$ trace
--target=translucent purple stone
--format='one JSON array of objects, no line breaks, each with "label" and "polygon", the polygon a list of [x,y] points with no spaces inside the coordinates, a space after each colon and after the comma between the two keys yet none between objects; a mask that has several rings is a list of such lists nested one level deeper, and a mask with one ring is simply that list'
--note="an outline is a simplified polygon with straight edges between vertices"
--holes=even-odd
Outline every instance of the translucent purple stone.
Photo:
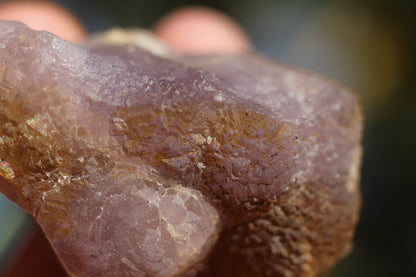
[{"label": "translucent purple stone", "polygon": [[132,45],[111,45],[99,37],[84,46],[74,45],[46,32],[34,31],[19,23],[0,22],[0,191],[35,217],[70,276],[317,276],[349,252],[360,208],[359,175],[361,148],[362,117],[357,97],[343,87],[315,74],[284,66],[254,54],[228,56],[180,57],[168,52],[163,58]]}]

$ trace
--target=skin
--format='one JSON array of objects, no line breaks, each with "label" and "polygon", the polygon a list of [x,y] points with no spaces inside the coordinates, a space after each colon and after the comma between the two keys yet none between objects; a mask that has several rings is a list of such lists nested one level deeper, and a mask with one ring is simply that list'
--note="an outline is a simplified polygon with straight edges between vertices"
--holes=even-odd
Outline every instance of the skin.
[{"label": "skin", "polygon": [[192,54],[196,55],[224,53],[237,53],[246,52],[251,50],[251,45],[247,36],[239,26],[229,17],[217,11],[203,7],[185,7],[176,10],[162,18],[154,27],[154,32],[174,50],[183,54]]},{"label": "skin", "polygon": [[[176,10],[166,15],[157,22],[154,27],[154,32],[178,53],[195,55],[221,53],[238,53],[250,51],[251,45],[247,36],[239,26],[230,18],[224,14],[212,9],[201,7],[184,7]],[[55,3],[43,1],[20,1],[16,2],[8,2],[0,4],[0,19],[7,20],[14,20],[23,22],[34,29],[46,30],[72,42],[80,42],[86,35],[86,31],[78,19],[73,15],[62,7]]]},{"label": "skin", "polygon": [[24,23],[33,29],[40,30],[46,30],[60,37],[73,42],[77,42],[83,39],[86,35],[85,29],[81,24],[76,17],[62,7],[57,4],[52,2],[28,1],[19,1],[17,2],[13,1],[0,4],[0,19],[5,20],[10,20],[19,21]]}]

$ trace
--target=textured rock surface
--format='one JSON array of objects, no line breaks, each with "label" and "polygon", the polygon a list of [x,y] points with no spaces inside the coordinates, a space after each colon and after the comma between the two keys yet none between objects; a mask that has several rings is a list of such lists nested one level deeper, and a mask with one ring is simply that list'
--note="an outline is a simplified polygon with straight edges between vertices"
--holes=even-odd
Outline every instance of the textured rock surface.
[{"label": "textured rock surface", "polygon": [[361,149],[360,145],[362,120],[356,97],[345,89],[319,76],[282,66],[255,55],[184,58],[173,56],[169,59],[159,57],[133,46],[108,46],[95,42],[84,48],[68,43],[45,32],[35,32],[18,23],[0,22],[0,191],[32,214],[41,226],[69,274],[73,276],[166,276],[181,275],[220,276],[315,276],[325,271],[338,259],[348,253],[358,216],[360,199],[358,186]]}]

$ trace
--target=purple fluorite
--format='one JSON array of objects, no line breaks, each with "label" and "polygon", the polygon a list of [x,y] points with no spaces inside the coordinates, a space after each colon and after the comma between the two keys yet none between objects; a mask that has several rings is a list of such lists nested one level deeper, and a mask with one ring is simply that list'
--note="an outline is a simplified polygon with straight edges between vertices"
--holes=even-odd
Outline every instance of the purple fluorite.
[{"label": "purple fluorite", "polygon": [[99,38],[83,47],[72,44],[45,32],[34,31],[19,23],[0,22],[0,158],[0,191],[33,215],[44,231],[70,276],[171,276],[175,275],[226,276],[315,276],[325,271],[338,259],[348,253],[358,216],[360,201],[358,185],[361,148],[362,117],[356,97],[347,90],[317,75],[281,65],[254,54],[228,56],[180,57],[168,52],[165,57],[155,55],[132,45],[109,45]]}]

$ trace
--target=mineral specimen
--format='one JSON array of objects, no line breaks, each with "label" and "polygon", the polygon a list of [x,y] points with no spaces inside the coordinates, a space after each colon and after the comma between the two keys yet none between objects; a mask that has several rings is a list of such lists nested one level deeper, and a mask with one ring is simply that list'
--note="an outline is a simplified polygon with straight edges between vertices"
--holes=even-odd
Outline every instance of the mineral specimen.
[{"label": "mineral specimen", "polygon": [[167,52],[161,57],[132,45],[111,45],[99,38],[85,46],[74,45],[45,32],[33,31],[20,23],[0,22],[0,191],[35,217],[70,276],[315,276],[325,271],[336,261],[348,253],[358,217],[360,199],[358,185],[361,150],[360,146],[362,119],[357,98],[347,90],[328,80],[310,73],[277,64],[255,54],[205,57],[181,57]]}]

